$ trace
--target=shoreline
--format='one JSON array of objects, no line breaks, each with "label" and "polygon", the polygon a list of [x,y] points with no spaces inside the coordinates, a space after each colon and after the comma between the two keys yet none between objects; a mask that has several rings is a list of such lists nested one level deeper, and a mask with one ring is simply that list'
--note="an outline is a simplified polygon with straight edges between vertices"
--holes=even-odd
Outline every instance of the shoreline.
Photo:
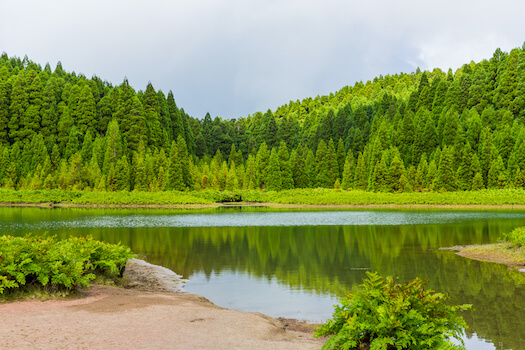
[{"label": "shoreline", "polygon": [[487,262],[507,265],[508,268],[516,270],[522,273],[525,273],[525,251],[521,248],[509,247],[509,243],[496,243],[494,244],[488,244],[450,247],[442,248],[438,248],[441,250],[450,250],[455,251],[455,254],[463,257],[469,259]]},{"label": "shoreline", "polygon": [[260,313],[231,310],[217,306],[204,297],[183,291],[182,287],[185,282],[181,277],[169,269],[133,258],[126,266],[123,287],[91,284],[89,289],[80,291],[74,298],[38,300],[28,299],[0,304],[0,348],[77,349],[184,349],[278,349],[286,350],[319,349],[325,340],[312,338],[314,327],[296,320],[274,318]]},{"label": "shoreline", "polygon": [[185,209],[189,210],[196,209],[239,208],[254,208],[258,207],[265,208],[288,209],[436,209],[469,210],[469,209],[490,210],[498,209],[505,210],[525,210],[525,204],[412,204],[408,203],[404,204],[377,204],[373,203],[363,204],[289,204],[266,202],[232,202],[220,203],[198,204],[135,204],[131,203],[121,204],[82,204],[67,202],[61,202],[57,203],[53,202],[0,202],[0,207],[24,207],[49,209],[60,208],[109,209]]}]

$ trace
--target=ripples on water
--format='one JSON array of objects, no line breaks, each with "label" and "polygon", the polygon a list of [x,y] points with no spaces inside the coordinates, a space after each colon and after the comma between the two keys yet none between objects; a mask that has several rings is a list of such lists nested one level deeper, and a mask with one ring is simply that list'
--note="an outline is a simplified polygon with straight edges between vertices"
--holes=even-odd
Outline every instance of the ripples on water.
[{"label": "ripples on water", "polygon": [[[150,214],[105,215],[97,216],[87,215],[79,218],[62,220],[23,222],[6,222],[0,223],[0,230],[48,230],[64,228],[143,228],[170,227],[216,227],[275,226],[296,226],[371,225],[413,225],[462,223],[487,219],[487,212],[449,211],[428,211],[414,212],[392,211],[321,211],[319,212],[272,212],[248,213],[186,214],[160,215]],[[525,212],[490,212],[490,219],[514,219],[525,218]]]}]

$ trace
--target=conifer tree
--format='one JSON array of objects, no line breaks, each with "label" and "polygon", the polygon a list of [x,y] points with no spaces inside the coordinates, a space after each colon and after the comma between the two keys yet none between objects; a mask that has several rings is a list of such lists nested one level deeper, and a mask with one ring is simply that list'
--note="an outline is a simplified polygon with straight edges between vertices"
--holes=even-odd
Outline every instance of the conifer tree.
[{"label": "conifer tree", "polygon": [[287,146],[285,142],[281,141],[279,146],[278,153],[279,162],[281,175],[282,189],[285,190],[294,188],[293,176],[289,158],[290,158]]},{"label": "conifer tree", "polygon": [[[115,166],[117,162],[123,155],[123,150],[121,136],[119,126],[117,121],[118,120],[114,119],[109,123],[108,127],[105,140],[105,147],[103,167],[103,173],[108,174],[111,165]],[[106,181],[106,186],[110,192],[113,185],[111,181],[113,181],[108,175]]]},{"label": "conifer tree", "polygon": [[[172,140],[177,140],[179,135],[184,136],[184,129],[179,109],[178,109],[174,99],[173,93],[170,91],[167,98],[167,105],[172,127]],[[209,113],[208,116],[209,118]]]},{"label": "conifer tree", "polygon": [[64,155],[65,159],[70,159],[75,153],[80,151],[80,143],[79,138],[80,134],[75,125],[70,130],[69,138],[68,139],[65,150]]},{"label": "conifer tree", "polygon": [[476,190],[480,190],[485,188],[483,181],[483,178],[480,172],[477,172],[472,180],[471,190],[476,191]]},{"label": "conifer tree", "polygon": [[349,189],[353,187],[353,183],[355,176],[353,169],[355,167],[353,155],[351,150],[349,150],[347,155],[345,159],[345,163],[343,168],[342,181],[341,186],[344,190]]},{"label": "conifer tree", "polygon": [[330,172],[331,158],[327,147],[325,141],[321,139],[317,148],[315,160],[316,168],[316,187],[332,188],[334,184],[331,184],[331,176]]},{"label": "conifer tree", "polygon": [[257,185],[256,176],[256,160],[254,155],[250,154],[247,159],[246,166],[245,177],[243,181],[243,188],[246,189],[255,189]]},{"label": "conifer tree", "polygon": [[0,144],[8,144],[8,138],[9,130],[8,126],[9,120],[9,109],[10,105],[9,100],[11,85],[7,80],[7,77],[9,73],[6,66],[1,66],[0,69]]},{"label": "conifer tree", "polygon": [[26,92],[25,85],[25,80],[22,70],[18,75],[13,82],[10,98],[10,106],[9,110],[10,118],[8,123],[9,131],[9,135],[11,142],[19,141],[23,139],[20,134],[21,122],[24,117],[26,111],[29,107],[29,97]]},{"label": "conifer tree", "polygon": [[267,176],[266,185],[267,190],[272,191],[280,191],[282,188],[282,179],[279,161],[279,157],[276,148],[273,148],[268,162]]},{"label": "conifer tree", "polygon": [[438,169],[436,162],[433,158],[428,165],[427,175],[426,178],[427,188],[431,190],[435,189],[436,185]]},{"label": "conifer tree", "polygon": [[307,182],[307,186],[310,187],[314,187],[316,183],[316,167],[315,158],[312,150],[306,148],[307,152],[305,164]]},{"label": "conifer tree", "polygon": [[187,146],[185,141],[181,134],[177,139],[178,158],[180,159],[180,164],[185,188],[188,187],[191,189],[193,185],[193,182],[191,178],[190,165],[189,160],[189,156]]},{"label": "conifer tree", "polygon": [[115,184],[116,190],[121,191],[130,191],[130,169],[128,161],[126,156],[122,156],[117,162],[115,169]]},{"label": "conifer tree", "polygon": [[182,162],[179,153],[179,149],[178,144],[173,140],[170,152],[170,158],[169,177],[168,188],[180,191],[183,191],[185,188],[182,166]]},{"label": "conifer tree", "polygon": [[145,191],[148,189],[145,162],[144,154],[141,152],[141,148],[143,148],[142,143],[139,147],[139,152],[135,152],[133,156],[133,182],[134,184],[133,189],[137,191]]},{"label": "conifer tree", "polygon": [[368,182],[366,166],[364,157],[362,153],[359,153],[356,168],[355,174],[354,187],[359,190],[366,190],[368,186]]},{"label": "conifer tree", "polygon": [[506,183],[505,173],[505,169],[502,158],[498,154],[498,157],[492,161],[488,174],[487,188],[494,189],[500,188],[504,188]]},{"label": "conifer tree", "polygon": [[267,146],[264,141],[260,146],[256,157],[256,161],[255,168],[256,166],[255,181],[255,186],[258,188],[266,188],[267,172],[267,168],[270,155]]},{"label": "conifer tree", "polygon": [[298,148],[292,152],[291,161],[290,159],[291,164],[291,168],[293,175],[293,182],[295,188],[304,188],[308,187],[308,182],[309,182],[306,169],[306,156],[307,154],[302,144],[299,144]]},{"label": "conifer tree", "polygon": [[147,134],[147,138],[150,144],[156,147],[162,146],[163,136],[161,128],[159,108],[157,95],[151,83],[148,83],[146,90],[142,98],[142,103],[144,107],[145,124],[148,132]]},{"label": "conifer tree", "polygon": [[384,153],[380,161],[376,163],[374,167],[368,188],[369,190],[377,192],[384,192],[387,190],[388,182],[387,175],[388,177],[388,171],[386,163],[386,158]]},{"label": "conifer tree", "polygon": [[65,153],[66,146],[68,142],[72,127],[74,126],[74,122],[69,113],[66,105],[64,102],[60,102],[57,108],[59,119],[57,128],[58,134],[57,136],[58,148],[60,155]]},{"label": "conifer tree", "polygon": [[115,170],[115,163],[111,162],[109,168],[106,183],[106,187],[107,191],[113,192],[111,191],[116,191],[117,187],[116,185]]},{"label": "conifer tree", "polygon": [[408,181],[405,167],[399,156],[399,152],[395,152],[393,159],[388,170],[387,178],[387,184],[389,192],[402,192],[407,184]]},{"label": "conifer tree", "polygon": [[467,142],[462,151],[462,155],[457,173],[458,185],[458,190],[466,191],[470,190],[472,184],[472,180],[475,174],[472,169],[472,151],[469,143]]},{"label": "conifer tree", "polygon": [[344,166],[347,154],[346,153],[344,145],[342,138],[339,138],[336,151],[337,157],[338,171],[339,169],[338,178],[342,180]]},{"label": "conifer tree", "polygon": [[97,116],[96,105],[94,97],[89,85],[86,84],[81,90],[79,95],[78,104],[76,110],[76,115],[77,120],[76,124],[82,136],[89,132],[93,135],[97,132],[97,127],[98,127],[96,118]]},{"label": "conifer tree", "polygon": [[455,174],[453,161],[454,155],[454,147],[452,146],[449,147],[445,146],[442,152],[436,177],[436,190],[455,191],[457,188],[457,184]]}]

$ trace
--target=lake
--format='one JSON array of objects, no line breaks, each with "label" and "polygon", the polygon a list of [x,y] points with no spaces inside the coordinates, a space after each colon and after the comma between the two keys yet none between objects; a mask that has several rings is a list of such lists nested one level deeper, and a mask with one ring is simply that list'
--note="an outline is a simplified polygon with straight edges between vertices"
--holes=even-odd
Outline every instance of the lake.
[{"label": "lake", "polygon": [[331,316],[334,304],[362,281],[368,271],[377,271],[384,275],[398,276],[401,282],[419,276],[428,279],[430,288],[451,294],[451,303],[471,303],[476,311],[462,313],[469,326],[465,340],[467,349],[525,349],[525,324],[522,320],[525,309],[525,276],[502,265],[475,261],[456,256],[454,252],[437,249],[448,246],[497,242],[499,235],[525,224],[525,211],[466,210],[281,210],[262,208],[228,208],[196,210],[62,209],[18,208],[0,208],[0,234],[23,235],[27,233],[42,234],[46,232],[65,238],[71,235],[91,235],[96,239],[128,245],[145,260],[170,268],[190,280],[185,289],[189,292],[203,295],[219,306],[239,310],[260,312],[275,317],[290,317],[321,323]]}]

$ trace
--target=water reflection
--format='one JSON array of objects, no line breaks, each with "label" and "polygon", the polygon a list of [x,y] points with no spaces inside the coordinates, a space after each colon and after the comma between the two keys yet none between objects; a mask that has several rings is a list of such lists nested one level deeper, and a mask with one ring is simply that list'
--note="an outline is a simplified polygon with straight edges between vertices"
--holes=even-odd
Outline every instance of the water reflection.
[{"label": "water reflection", "polygon": [[478,336],[504,348],[525,349],[525,325],[520,321],[525,307],[524,275],[507,270],[505,266],[468,260],[437,248],[445,246],[494,242],[500,234],[525,224],[525,213],[518,211],[366,211],[328,211],[302,212],[254,210],[186,211],[175,214],[171,211],[88,210],[49,210],[22,208],[0,208],[0,232],[21,235],[27,232],[49,232],[62,237],[91,234],[96,238],[111,242],[122,242],[146,257],[148,261],[168,267],[192,280],[189,290],[203,295],[222,306],[284,316],[318,320],[330,314],[335,300],[360,283],[368,269],[405,280],[420,276],[428,279],[435,290],[451,293],[453,303],[472,303],[476,311],[463,314],[469,325],[470,349],[479,348]]}]

